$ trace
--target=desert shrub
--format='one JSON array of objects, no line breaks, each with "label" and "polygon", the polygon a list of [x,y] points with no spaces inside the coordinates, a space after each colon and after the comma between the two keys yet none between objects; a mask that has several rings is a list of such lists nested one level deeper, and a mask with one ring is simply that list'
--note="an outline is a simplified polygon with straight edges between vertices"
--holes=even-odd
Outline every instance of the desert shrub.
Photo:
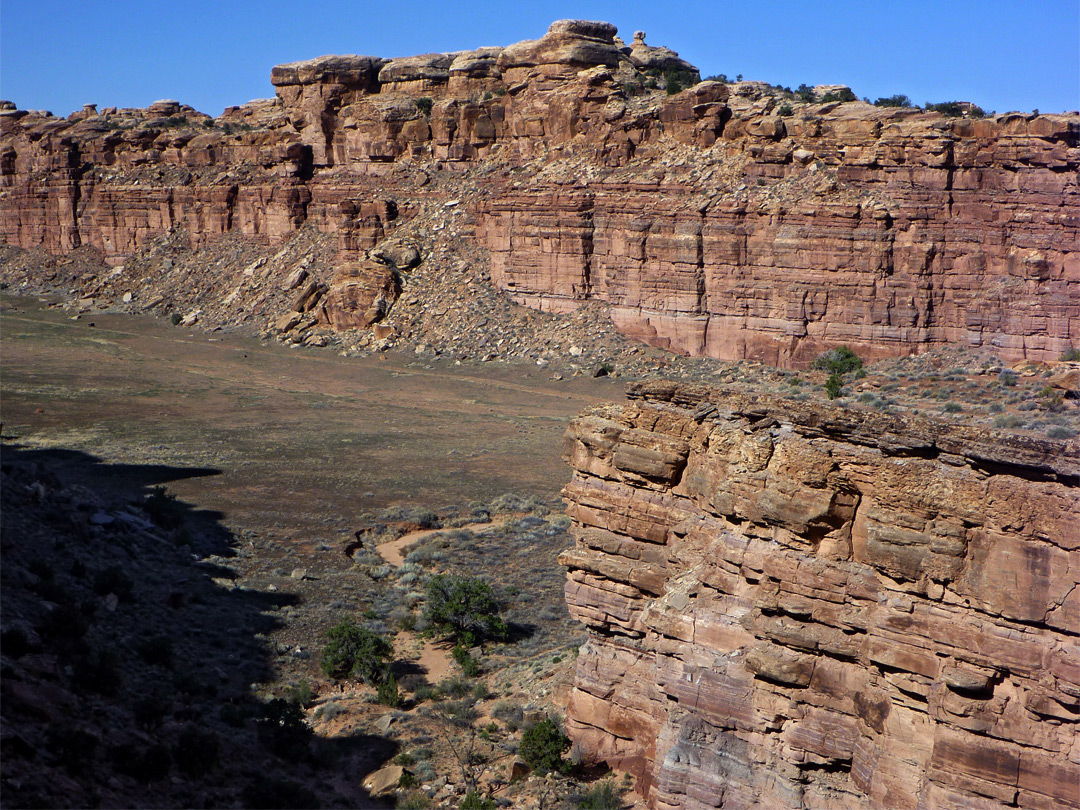
[{"label": "desert shrub", "polygon": [[1080,362],[1080,348],[1071,347],[1060,355],[1060,360],[1064,362]]},{"label": "desert shrub", "polygon": [[452,676],[441,680],[438,685],[438,691],[443,695],[447,697],[460,698],[468,694],[471,690],[472,686],[468,680],[459,676]]},{"label": "desert shrub", "polygon": [[397,506],[383,509],[378,514],[378,520],[385,522],[403,522],[415,524],[422,529],[435,529],[441,527],[440,520],[435,512],[427,508],[412,506]]},{"label": "desert shrub", "polygon": [[395,805],[396,810],[428,810],[432,805],[432,801],[424,792],[417,790],[408,792],[404,795],[399,797]]},{"label": "desert shrub", "polygon": [[412,791],[399,798],[395,806],[399,810],[428,810],[432,805],[432,801],[427,795],[420,791]]},{"label": "desert shrub", "polygon": [[329,676],[336,679],[352,678],[371,685],[377,685],[383,681],[388,672],[393,653],[392,645],[385,639],[369,629],[357,626],[351,618],[347,618],[326,632],[327,643],[322,652],[322,669]]},{"label": "desert shrub", "polygon": [[217,766],[220,756],[220,741],[215,733],[189,725],[180,734],[172,752],[173,761],[186,774],[193,777],[203,776]]},{"label": "desert shrub", "polygon": [[178,528],[184,524],[185,511],[183,505],[176,500],[176,496],[168,491],[165,486],[154,486],[145,498],[143,504],[143,509],[154,523],[161,528],[169,530]]},{"label": "desert shrub", "polygon": [[252,810],[309,810],[321,807],[318,797],[309,789],[289,780],[272,778],[268,779],[259,778],[247,786],[242,793],[243,806]]},{"label": "desert shrub", "polygon": [[942,408],[942,411],[946,413],[957,413],[963,410],[962,406],[958,403],[950,401],[945,404]]},{"label": "desert shrub", "polygon": [[1005,428],[1009,429],[1021,427],[1025,422],[1023,418],[1015,415],[1007,414],[1002,414],[994,418],[993,425],[996,428]]},{"label": "desert shrub", "polygon": [[398,686],[397,680],[393,674],[387,674],[378,687],[377,692],[377,698],[378,702],[389,707],[394,708],[401,706],[403,701]]},{"label": "desert shrub", "polygon": [[720,74],[711,75],[706,77],[705,81],[715,81],[726,84],[730,83],[728,78],[726,74]]},{"label": "desert shrub", "polygon": [[591,787],[577,799],[576,805],[579,810],[619,810],[622,806],[621,792],[610,778]]},{"label": "desert shrub", "polygon": [[468,792],[462,799],[458,806],[459,810],[496,810],[497,805],[494,799],[489,796],[485,796],[477,791],[473,790]]},{"label": "desert shrub", "polygon": [[1007,387],[1012,387],[1016,385],[1018,379],[1016,374],[1011,371],[1003,371],[998,374],[998,379],[1001,384]]},{"label": "desert shrub", "polygon": [[901,94],[897,94],[892,96],[879,98],[873,102],[873,106],[882,107],[905,108],[914,108],[915,106],[907,95]]},{"label": "desert shrub", "polygon": [[516,512],[531,512],[535,514],[545,514],[548,510],[543,501],[533,496],[523,496],[516,493],[506,493],[493,500],[489,506],[490,511],[495,513]]},{"label": "desert shrub", "polygon": [[429,97],[420,97],[415,100],[416,106],[425,117],[429,117],[433,107],[433,99]]},{"label": "desert shrub", "polygon": [[806,84],[803,83],[798,86],[794,92],[800,101],[807,103],[812,103],[816,100],[814,95],[813,88]]},{"label": "desert shrub", "polygon": [[281,698],[275,698],[262,705],[257,721],[258,735],[261,742],[280,756],[300,756],[306,749],[311,734],[306,724],[304,712],[299,703]]},{"label": "desert shrub", "polygon": [[936,103],[926,102],[924,109],[928,111],[933,111],[949,117],[959,117],[963,116],[964,111],[958,102],[954,101]]},{"label": "desert shrub", "polygon": [[834,93],[830,92],[825,94],[821,100],[822,103],[845,102],[857,101],[857,98],[853,92],[848,88],[844,88],[838,93]]},{"label": "desert shrub", "polygon": [[179,325],[183,317],[178,313],[173,312],[169,317],[170,323],[174,326]]},{"label": "desert shrub", "polygon": [[670,70],[664,71],[665,90],[668,95],[674,95],[686,88],[694,86],[698,80],[697,75],[689,71]]},{"label": "desert shrub", "polygon": [[827,371],[833,374],[843,374],[853,372],[862,368],[864,361],[852,350],[846,346],[841,346],[827,351],[817,356],[811,363],[812,369]]},{"label": "desert shrub", "polygon": [[570,742],[556,722],[548,717],[524,731],[519,750],[519,754],[524,762],[536,771],[543,773],[554,771],[564,771],[567,766],[563,756],[570,747]]},{"label": "desert shrub", "polygon": [[443,699],[443,695],[439,688],[429,683],[421,683],[413,689],[414,698],[417,702],[428,701],[426,700],[438,701]]},{"label": "desert shrub", "polygon": [[443,574],[432,578],[427,585],[424,617],[430,628],[435,632],[449,636],[459,643],[472,646],[484,639],[501,640],[508,636],[508,627],[499,614],[500,607],[489,584],[482,579]]},{"label": "desert shrub", "polygon": [[519,704],[506,700],[500,700],[494,706],[491,711],[492,716],[504,722],[511,732],[516,731],[521,725],[523,721],[523,711]]},{"label": "desert shrub", "polygon": [[320,718],[326,721],[332,720],[342,714],[346,713],[346,708],[341,704],[335,700],[329,700],[314,711],[315,717]]},{"label": "desert shrub", "polygon": [[474,678],[480,674],[481,670],[479,664],[470,654],[468,648],[461,644],[457,644],[452,651],[452,658],[461,666],[463,674],[467,677]]},{"label": "desert shrub", "polygon": [[316,697],[308,680],[303,679],[288,688],[286,695],[287,699],[303,708],[309,708],[314,702]]},{"label": "desert shrub", "polygon": [[834,373],[828,377],[825,386],[825,390],[829,399],[836,399],[840,397],[842,393],[843,379],[840,374]]},{"label": "desert shrub", "polygon": [[793,109],[790,104],[785,102],[777,109],[777,114],[782,117],[787,117],[793,115]]}]

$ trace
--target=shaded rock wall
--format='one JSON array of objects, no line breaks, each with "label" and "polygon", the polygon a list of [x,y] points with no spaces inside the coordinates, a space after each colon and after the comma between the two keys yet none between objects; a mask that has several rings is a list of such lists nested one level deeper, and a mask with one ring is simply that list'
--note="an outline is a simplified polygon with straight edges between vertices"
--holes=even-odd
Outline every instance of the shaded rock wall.
[{"label": "shaded rock wall", "polygon": [[592,636],[581,652],[567,718],[568,731],[585,755],[634,772],[652,808],[917,808],[1080,807],[1080,587],[1080,448],[1076,443],[1011,437],[995,431],[722,392],[702,386],[642,382],[629,387],[630,404],[593,408],[573,422],[565,442],[574,477],[564,491],[578,542],[560,558],[568,568],[566,602]]},{"label": "shaded rock wall", "polygon": [[10,244],[59,252],[90,244],[118,262],[169,230],[184,230],[194,247],[229,231],[274,245],[307,223],[340,236],[342,262],[354,262],[391,232],[418,170],[435,186],[439,169],[455,168],[476,180],[476,238],[492,253],[492,281],[521,304],[564,312],[590,299],[609,303],[618,328],[656,345],[689,354],[800,365],[822,349],[846,342],[868,356],[899,355],[949,343],[992,344],[1008,359],[1052,359],[1080,340],[1080,189],[1080,117],[1012,114],[976,121],[862,104],[806,104],[772,95],[763,84],[702,82],[673,96],[649,87],[664,70],[694,71],[672,51],[635,42],[623,48],[610,24],[562,20],[540,38],[505,47],[392,59],[367,56],[328,56],[273,68],[275,98],[230,108],[217,120],[169,101],[142,110],[86,109],[65,119],[7,108],[0,111],[0,236]]}]

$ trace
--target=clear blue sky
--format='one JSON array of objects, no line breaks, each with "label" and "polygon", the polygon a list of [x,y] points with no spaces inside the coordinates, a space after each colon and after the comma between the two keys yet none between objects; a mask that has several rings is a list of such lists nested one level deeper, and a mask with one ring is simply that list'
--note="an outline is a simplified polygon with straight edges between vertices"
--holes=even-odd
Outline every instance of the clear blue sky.
[{"label": "clear blue sky", "polygon": [[649,44],[669,46],[707,74],[722,73],[784,85],[843,83],[870,99],[904,92],[917,103],[964,99],[997,111],[1062,111],[1080,108],[1080,2],[1074,0],[946,0],[791,2],[769,0],[722,2],[481,2],[412,0],[396,3],[277,0],[172,0],[64,2],[56,0],[2,0],[0,7],[0,96],[24,108],[47,109],[63,116],[89,102],[105,106],[145,106],[158,98],[174,98],[216,116],[228,105],[274,95],[268,78],[272,65],[333,53],[356,53],[391,57],[505,44],[541,36],[552,20],[569,17],[610,21],[628,41],[636,29],[645,30]]}]

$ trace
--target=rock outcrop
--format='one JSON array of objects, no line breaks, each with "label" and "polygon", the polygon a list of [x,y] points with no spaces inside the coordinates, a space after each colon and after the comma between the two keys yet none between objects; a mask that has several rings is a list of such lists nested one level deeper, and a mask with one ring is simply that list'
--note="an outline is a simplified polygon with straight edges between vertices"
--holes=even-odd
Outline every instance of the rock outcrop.
[{"label": "rock outcrop", "polygon": [[675,93],[698,72],[671,49],[646,45],[641,31],[627,48],[609,23],[561,19],[542,38],[501,47],[391,59],[371,56],[328,56],[273,68],[275,98],[232,107],[216,120],[169,100],[138,111],[89,106],[65,119],[5,106],[0,111],[0,235],[9,244],[61,252],[93,245],[118,264],[166,233],[183,231],[194,248],[232,232],[273,247],[307,224],[338,236],[341,264],[360,263],[377,243],[439,196],[439,172],[452,167],[475,183],[475,236],[491,255],[491,280],[520,304],[563,312],[591,300],[609,305],[619,329],[652,344],[686,354],[800,365],[823,349],[846,341],[866,357],[901,355],[947,344],[992,345],[1007,359],[1052,360],[1080,339],[1080,188],[1080,116],[1010,114],[979,120],[851,103],[805,103],[761,82],[701,82]]},{"label": "rock outcrop", "polygon": [[652,808],[1080,808],[1080,586],[1080,447],[1075,443],[1021,438],[996,431],[720,391],[695,384],[632,384],[627,405],[596,407],[578,418],[567,433],[566,453],[575,473],[564,493],[578,542],[560,558],[569,569],[566,594],[570,610],[591,632],[580,656],[567,718],[567,730],[585,756],[632,772]]}]

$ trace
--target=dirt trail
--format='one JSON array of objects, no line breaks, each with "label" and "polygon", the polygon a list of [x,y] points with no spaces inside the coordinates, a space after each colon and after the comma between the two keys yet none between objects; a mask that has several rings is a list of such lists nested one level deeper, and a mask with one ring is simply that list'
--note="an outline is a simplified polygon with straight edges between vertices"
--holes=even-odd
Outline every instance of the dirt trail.
[{"label": "dirt trail", "polygon": [[[446,644],[423,639],[420,654],[416,662],[425,672],[427,680],[433,684],[448,676],[452,668],[451,658]],[[448,529],[428,529],[410,532],[395,540],[376,545],[376,552],[389,564],[400,567],[404,562],[403,549],[429,536],[443,532]],[[505,515],[497,520],[466,525],[458,528],[475,531],[503,525],[516,515]],[[403,633],[398,637],[402,650],[408,649],[409,645],[415,641],[421,641],[418,637],[410,633]]]},{"label": "dirt trail", "polygon": [[[387,562],[395,566],[401,566],[404,562],[403,550],[412,544],[432,535],[447,531],[447,529],[427,529],[408,533],[397,539],[376,546],[376,551]],[[505,518],[500,520],[466,525],[458,528],[473,531],[484,529],[503,524],[509,518]]]}]

